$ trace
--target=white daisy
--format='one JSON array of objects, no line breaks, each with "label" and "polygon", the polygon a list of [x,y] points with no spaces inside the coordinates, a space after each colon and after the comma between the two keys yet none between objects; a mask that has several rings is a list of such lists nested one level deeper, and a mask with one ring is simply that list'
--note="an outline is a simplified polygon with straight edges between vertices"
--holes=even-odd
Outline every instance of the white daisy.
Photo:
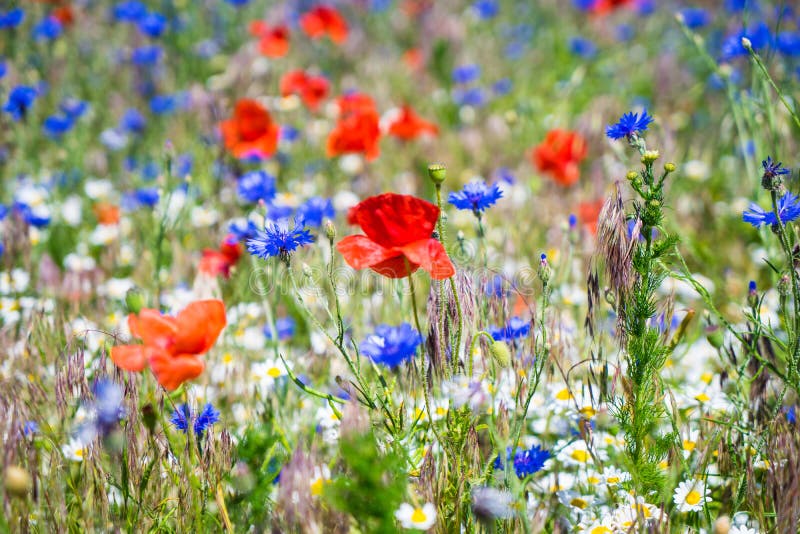
[{"label": "white daisy", "polygon": [[673,497],[673,501],[677,505],[679,512],[693,512],[702,511],[706,502],[712,500],[708,495],[709,491],[702,480],[683,481],[675,490]]},{"label": "white daisy", "polygon": [[437,514],[435,506],[431,503],[427,503],[421,507],[415,507],[407,503],[402,503],[394,515],[404,528],[409,529],[428,530],[434,525]]},{"label": "white daisy", "polygon": [[88,446],[73,438],[69,443],[62,446],[62,452],[67,459],[78,462],[82,462],[87,452]]}]

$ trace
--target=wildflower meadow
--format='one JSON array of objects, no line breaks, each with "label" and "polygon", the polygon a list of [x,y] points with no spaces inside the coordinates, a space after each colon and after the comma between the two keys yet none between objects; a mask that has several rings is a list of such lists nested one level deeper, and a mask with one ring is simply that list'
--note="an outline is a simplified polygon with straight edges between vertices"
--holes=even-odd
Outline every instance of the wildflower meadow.
[{"label": "wildflower meadow", "polygon": [[5,0],[0,9],[0,532],[505,533],[634,533],[780,534],[800,532],[800,6],[793,0]]}]

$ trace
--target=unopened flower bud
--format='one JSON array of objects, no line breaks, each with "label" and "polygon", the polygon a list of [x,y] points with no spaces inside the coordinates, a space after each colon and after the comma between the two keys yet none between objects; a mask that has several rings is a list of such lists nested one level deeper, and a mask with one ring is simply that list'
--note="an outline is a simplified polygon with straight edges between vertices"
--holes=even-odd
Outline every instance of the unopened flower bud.
[{"label": "unopened flower bud", "polygon": [[547,256],[543,253],[540,257],[540,263],[538,271],[538,275],[543,284],[547,285],[551,277],[552,271],[547,260]]},{"label": "unopened flower bud", "polygon": [[645,164],[652,163],[660,157],[660,153],[656,150],[647,150],[641,157],[641,161]]},{"label": "unopened flower bud", "polygon": [[428,174],[431,180],[437,185],[441,185],[445,181],[446,177],[446,167],[442,164],[436,163],[428,165]]},{"label": "unopened flower bud", "polygon": [[706,329],[706,336],[708,341],[715,349],[719,349],[723,346],[724,340],[723,332],[721,328],[717,326],[711,326]]},{"label": "unopened flower bud", "polygon": [[126,294],[125,300],[127,308],[129,313],[138,314],[144,306],[145,302],[142,293],[138,289],[134,288],[130,288]]},{"label": "unopened flower bud", "polygon": [[325,228],[325,234],[329,241],[333,242],[336,236],[336,228],[331,220],[326,220],[324,230]]},{"label": "unopened flower bud", "polygon": [[791,283],[789,275],[785,272],[781,277],[778,283],[777,287],[779,295],[786,297],[790,294],[791,287]]},{"label": "unopened flower bud", "polygon": [[676,170],[676,166],[673,162],[669,162],[664,165],[664,168],[665,172],[670,173],[674,172]]},{"label": "unopened flower bud", "polygon": [[758,302],[757,284],[754,280],[750,280],[748,287],[748,294],[747,301],[749,306],[753,307],[757,306]]},{"label": "unopened flower bud", "polygon": [[32,481],[28,471],[18,466],[12,465],[5,468],[5,487],[8,493],[20,497],[24,497],[30,490],[32,486]]},{"label": "unopened flower bud", "polygon": [[638,178],[639,176],[639,174],[635,171],[629,171],[626,175],[626,179],[630,181],[632,181]]},{"label": "unopened flower bud", "polygon": [[511,354],[509,346],[504,341],[495,341],[489,345],[490,354],[497,363],[499,365],[504,368],[509,367],[511,363]]},{"label": "unopened flower bud", "polygon": [[742,37],[741,39],[741,43],[743,47],[749,51],[752,49],[752,44],[750,40],[746,37]]}]

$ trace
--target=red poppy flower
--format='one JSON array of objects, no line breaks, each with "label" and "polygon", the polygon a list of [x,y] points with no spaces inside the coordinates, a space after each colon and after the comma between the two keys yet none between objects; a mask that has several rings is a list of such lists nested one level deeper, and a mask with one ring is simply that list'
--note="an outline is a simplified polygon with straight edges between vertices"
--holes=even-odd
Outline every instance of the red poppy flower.
[{"label": "red poppy flower", "polygon": [[230,275],[230,270],[237,263],[243,252],[241,246],[234,237],[228,236],[222,242],[218,250],[208,249],[204,249],[198,268],[202,272],[211,276],[223,275],[227,279]]},{"label": "red poppy flower", "polygon": [[71,26],[74,22],[74,13],[71,6],[67,4],[56,8],[51,12],[51,16],[57,20],[65,27]]},{"label": "red poppy flower", "polygon": [[597,235],[599,217],[604,203],[604,199],[599,199],[599,200],[588,202],[582,202],[578,205],[577,210],[578,219],[592,235]]},{"label": "red poppy flower", "polygon": [[120,208],[112,204],[105,202],[100,202],[95,204],[92,208],[99,224],[107,225],[111,225],[119,223],[120,217]]},{"label": "red poppy flower", "polygon": [[288,52],[289,46],[289,38],[290,32],[288,26],[282,24],[270,27],[265,21],[253,21],[250,25],[249,29],[251,34],[259,38],[259,49],[260,53],[268,57],[275,58],[283,57]]},{"label": "red poppy flower", "polygon": [[318,5],[302,15],[300,19],[300,25],[304,32],[312,39],[317,39],[326,35],[335,43],[340,44],[344,42],[348,35],[348,27],[347,23],[340,13],[335,9],[331,7],[323,5]]},{"label": "red poppy flower", "polygon": [[403,53],[402,60],[407,67],[412,71],[416,71],[420,70],[424,63],[424,55],[421,49],[417,48],[411,48]]},{"label": "red poppy flower", "polygon": [[380,134],[379,117],[373,101],[369,96],[357,93],[353,93],[339,98],[340,117],[336,125],[329,135],[327,143],[327,153],[329,158],[348,153],[363,153],[367,160],[373,160],[380,154],[379,144]]},{"label": "red poppy flower", "polygon": [[388,133],[403,140],[412,140],[424,134],[438,135],[438,128],[435,124],[426,121],[419,117],[410,106],[406,105],[401,108],[400,115],[389,124]]},{"label": "red poppy flower", "polygon": [[257,156],[262,158],[271,156],[275,152],[278,140],[279,128],[273,121],[268,111],[257,101],[249,99],[241,99],[236,104],[233,118],[221,122],[220,127],[226,149],[238,158]]},{"label": "red poppy flower", "polygon": [[583,137],[578,133],[566,130],[554,129],[547,133],[544,141],[533,150],[531,157],[532,161],[539,171],[550,175],[556,183],[565,187],[573,185],[578,181],[580,173],[579,164],[587,155],[587,145]]},{"label": "red poppy flower", "polygon": [[294,94],[298,95],[309,109],[316,111],[320,103],[327,96],[329,88],[329,82],[325,77],[309,75],[303,71],[298,69],[286,73],[280,80],[280,91],[283,96]]},{"label": "red poppy flower", "polygon": [[209,351],[226,324],[225,310],[223,302],[219,300],[205,300],[192,302],[175,317],[165,316],[154,309],[142,309],[138,315],[130,314],[127,320],[132,335],[141,339],[143,345],[125,345],[113,347],[111,351],[111,358],[118,367],[129,371],[140,372],[148,365],[159,383],[168,390],[172,391],[188,380],[194,379],[203,372],[205,365],[199,356]]},{"label": "red poppy flower", "polygon": [[590,7],[589,11],[594,14],[605,14],[618,8],[632,4],[634,0],[595,0],[594,4]]},{"label": "red poppy flower", "polygon": [[348,236],[337,244],[337,249],[349,265],[355,269],[370,268],[382,275],[392,278],[401,278],[409,275],[421,267],[435,279],[443,279],[455,275],[455,269],[441,242],[431,237],[439,216],[439,208],[433,204],[412,196],[387,193],[365,199],[348,212],[348,220],[358,224],[366,235]]}]

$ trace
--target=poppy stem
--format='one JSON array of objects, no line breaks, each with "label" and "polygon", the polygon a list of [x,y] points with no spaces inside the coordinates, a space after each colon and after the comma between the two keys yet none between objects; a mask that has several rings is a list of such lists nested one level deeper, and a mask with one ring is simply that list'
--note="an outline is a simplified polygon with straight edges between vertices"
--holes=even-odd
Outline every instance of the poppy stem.
[{"label": "poppy stem", "polygon": [[416,300],[416,295],[415,286],[413,280],[413,275],[414,274],[410,273],[410,268],[408,264],[408,260],[404,257],[406,268],[409,272],[408,281],[409,279],[410,296],[413,312],[416,327],[421,336],[423,332],[420,325],[419,315]]}]

